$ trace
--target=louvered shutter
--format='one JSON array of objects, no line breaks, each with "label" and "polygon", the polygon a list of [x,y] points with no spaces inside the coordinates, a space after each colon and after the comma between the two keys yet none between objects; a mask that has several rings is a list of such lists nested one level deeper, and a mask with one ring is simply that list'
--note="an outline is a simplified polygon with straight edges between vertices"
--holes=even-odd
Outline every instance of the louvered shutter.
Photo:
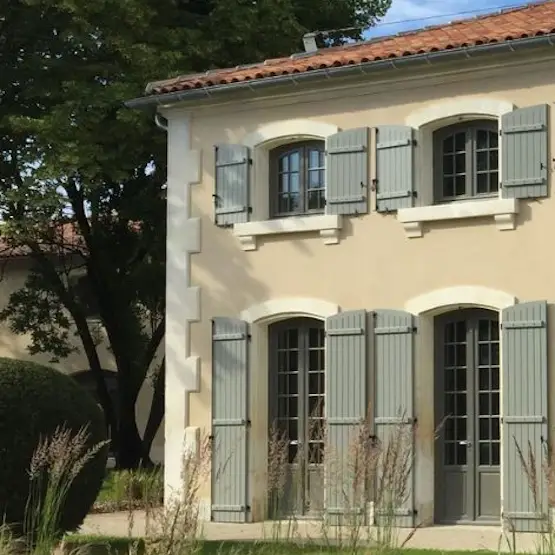
[{"label": "louvered shutter", "polygon": [[413,127],[394,125],[385,125],[376,127],[376,187],[377,211],[382,212],[396,211],[401,208],[408,208],[414,206],[414,199],[416,195],[414,179],[414,154],[415,144]]},{"label": "louvered shutter", "polygon": [[211,512],[213,522],[247,522],[251,513],[248,500],[248,449],[250,424],[248,412],[248,326],[246,322],[230,318],[214,318],[212,326],[212,365],[212,503]]},{"label": "louvered shutter", "polygon": [[502,116],[502,197],[507,198],[534,198],[548,196],[548,186],[547,182],[549,157],[548,156],[548,105],[539,105],[515,110]]},{"label": "louvered shutter", "polygon": [[[547,302],[532,302],[515,305],[504,310],[502,314],[502,350],[503,377],[502,386],[503,412],[502,416],[503,430],[503,450],[502,465],[503,487],[503,516],[507,523],[518,531],[539,531],[545,522],[547,506],[547,486],[542,465],[545,461],[548,433],[548,372],[547,349]],[[536,503],[532,493],[526,471],[519,457],[518,447],[528,464],[529,447],[535,457],[538,480]]]},{"label": "louvered shutter", "polygon": [[398,527],[412,527],[414,523],[414,426],[415,418],[413,406],[414,338],[415,331],[414,316],[408,312],[389,310],[379,310],[373,313],[374,327],[373,331],[374,349],[375,391],[373,404],[375,408],[374,422],[376,433],[381,445],[381,459],[375,492],[376,518]]},{"label": "louvered shutter", "polygon": [[215,188],[214,197],[215,223],[220,226],[229,226],[236,223],[243,223],[248,221],[251,210],[250,201],[250,155],[248,147],[241,145],[226,144],[215,147]]},{"label": "louvered shutter", "polygon": [[369,139],[369,129],[364,127],[340,132],[328,137],[326,147],[326,214],[360,214],[368,212],[368,184],[369,178],[368,167],[369,153],[368,149]]},{"label": "louvered shutter", "polygon": [[357,462],[352,454],[367,415],[367,347],[366,324],[367,316],[364,310],[340,313],[327,319],[326,326],[326,408],[327,435],[326,466],[326,512],[331,524],[353,522],[352,518],[364,518],[367,493],[365,484],[353,469]]}]

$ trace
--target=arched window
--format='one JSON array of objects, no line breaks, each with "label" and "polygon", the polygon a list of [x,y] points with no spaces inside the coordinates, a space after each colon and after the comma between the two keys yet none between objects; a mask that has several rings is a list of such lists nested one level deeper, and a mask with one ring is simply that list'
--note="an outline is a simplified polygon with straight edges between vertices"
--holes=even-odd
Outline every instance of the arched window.
[{"label": "arched window", "polygon": [[497,196],[499,188],[498,131],[497,122],[489,120],[478,120],[450,126],[437,130],[434,135],[435,202],[448,202],[478,197]]},{"label": "arched window", "polygon": [[284,216],[324,212],[325,202],[325,143],[321,141],[305,141],[283,145],[272,150],[270,154],[271,193],[270,211],[273,217],[280,217]]}]

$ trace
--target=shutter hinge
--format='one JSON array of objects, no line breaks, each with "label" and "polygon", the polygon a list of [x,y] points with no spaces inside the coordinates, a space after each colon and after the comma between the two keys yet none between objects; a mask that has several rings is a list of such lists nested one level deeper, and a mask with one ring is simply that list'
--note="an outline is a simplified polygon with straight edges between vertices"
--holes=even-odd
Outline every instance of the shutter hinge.
[{"label": "shutter hinge", "polygon": [[247,336],[246,335],[248,341],[252,340],[252,334],[248,333]]},{"label": "shutter hinge", "polygon": [[498,132],[501,137],[502,134],[502,129],[499,129],[499,132]]},{"label": "shutter hinge", "polygon": [[221,206],[221,197],[218,195],[214,193],[212,196],[214,204],[217,207]]},{"label": "shutter hinge", "polygon": [[418,142],[417,139],[412,139],[412,145],[414,146],[418,146]]},{"label": "shutter hinge", "polygon": [[252,214],[253,211],[252,206],[248,206],[247,209],[247,213]]},{"label": "shutter hinge", "polygon": [[208,437],[209,441],[212,441],[210,442],[214,441],[215,438],[213,434],[210,434]]},{"label": "shutter hinge", "polygon": [[372,191],[376,191],[378,183],[378,179],[377,178],[373,178],[372,181],[372,185],[371,189]]},{"label": "shutter hinge", "polygon": [[253,160],[252,158],[248,158],[247,163],[252,166],[253,164]]}]

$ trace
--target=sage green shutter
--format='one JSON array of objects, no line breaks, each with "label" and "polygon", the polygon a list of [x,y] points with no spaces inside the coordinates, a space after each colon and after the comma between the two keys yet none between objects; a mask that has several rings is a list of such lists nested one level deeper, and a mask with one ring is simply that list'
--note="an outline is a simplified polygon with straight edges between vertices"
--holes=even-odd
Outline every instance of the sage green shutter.
[{"label": "sage green shutter", "polygon": [[369,153],[368,149],[369,139],[369,131],[366,127],[339,132],[327,138],[326,150],[326,213],[331,214],[359,214],[368,212],[368,183],[369,179],[368,166]]},{"label": "sage green shutter", "polygon": [[377,482],[375,489],[376,517],[400,527],[412,527],[414,523],[414,425],[415,421],[413,403],[414,335],[416,330],[413,315],[404,311],[386,310],[378,310],[373,313],[374,327],[373,331],[374,345],[375,385],[374,404],[375,410],[374,419],[375,431],[381,446],[381,458]]},{"label": "sage green shutter", "polygon": [[[502,463],[503,487],[503,518],[518,531],[538,531],[543,523],[541,515],[547,510],[547,485],[542,467],[548,435],[548,420],[547,303],[542,301],[513,305],[502,312],[502,362],[503,366],[502,393],[503,452]],[[534,499],[526,473],[518,454],[518,446],[527,462],[530,446],[536,460],[536,469],[539,479],[537,504]]]},{"label": "sage green shutter", "polygon": [[401,208],[408,208],[414,205],[415,192],[414,177],[414,151],[415,145],[413,128],[405,126],[393,125],[385,125],[376,127],[376,187],[377,211],[382,212],[396,211]]},{"label": "sage green shutter", "polygon": [[248,147],[241,145],[226,144],[215,147],[215,191],[214,195],[215,217],[215,223],[220,226],[227,226],[237,223],[248,222],[251,209],[250,204],[250,156]]},{"label": "sage green shutter", "polygon": [[357,440],[359,432],[367,414],[367,358],[366,311],[359,310],[337,314],[326,320],[326,411],[327,433],[326,470],[326,511],[331,524],[339,524],[359,515],[364,519],[364,508],[366,497],[365,484],[354,479],[353,462],[350,458],[351,448]]},{"label": "sage green shutter", "polygon": [[534,198],[548,196],[548,186],[547,182],[549,161],[548,154],[548,106],[544,104],[515,110],[502,116],[502,197],[507,198]]},{"label": "sage green shutter", "polygon": [[248,413],[248,326],[246,322],[230,318],[214,318],[212,327],[213,331],[212,340],[212,439],[212,520],[218,522],[245,522],[249,519],[250,508],[248,502],[248,449],[250,421]]}]

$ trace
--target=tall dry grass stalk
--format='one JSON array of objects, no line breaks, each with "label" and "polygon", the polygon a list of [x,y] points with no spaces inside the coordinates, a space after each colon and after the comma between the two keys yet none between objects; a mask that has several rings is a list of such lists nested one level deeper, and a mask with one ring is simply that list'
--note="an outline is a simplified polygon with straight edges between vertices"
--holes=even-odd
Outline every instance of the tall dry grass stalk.
[{"label": "tall dry grass stalk", "polygon": [[101,442],[88,448],[89,434],[86,425],[76,433],[64,426],[56,428],[52,436],[41,439],[32,457],[29,470],[29,483],[30,487],[23,526],[24,539],[34,555],[50,555],[57,544],[61,534],[60,526],[63,508],[72,484],[84,467],[109,442]]},{"label": "tall dry grass stalk", "polygon": [[[532,500],[533,509],[536,514],[538,523],[536,549],[537,555],[555,555],[555,528],[551,508],[555,507],[555,466],[550,448],[547,443],[543,443],[542,453],[538,455],[533,448],[531,442],[528,442],[526,452],[513,436],[518,459],[525,475]],[[517,553],[517,537],[514,522],[507,518],[504,523],[504,533],[500,541],[504,538],[510,553]]]},{"label": "tall dry grass stalk", "polygon": [[200,549],[199,541],[201,536],[200,517],[200,502],[199,495],[202,488],[206,483],[210,475],[210,467],[212,444],[210,437],[206,435],[200,437],[198,444],[195,449],[185,450],[182,465],[182,479],[183,489],[180,495],[168,500],[162,510],[147,510],[147,519],[146,526],[148,539],[144,542],[145,555],[181,555],[195,553]]}]

